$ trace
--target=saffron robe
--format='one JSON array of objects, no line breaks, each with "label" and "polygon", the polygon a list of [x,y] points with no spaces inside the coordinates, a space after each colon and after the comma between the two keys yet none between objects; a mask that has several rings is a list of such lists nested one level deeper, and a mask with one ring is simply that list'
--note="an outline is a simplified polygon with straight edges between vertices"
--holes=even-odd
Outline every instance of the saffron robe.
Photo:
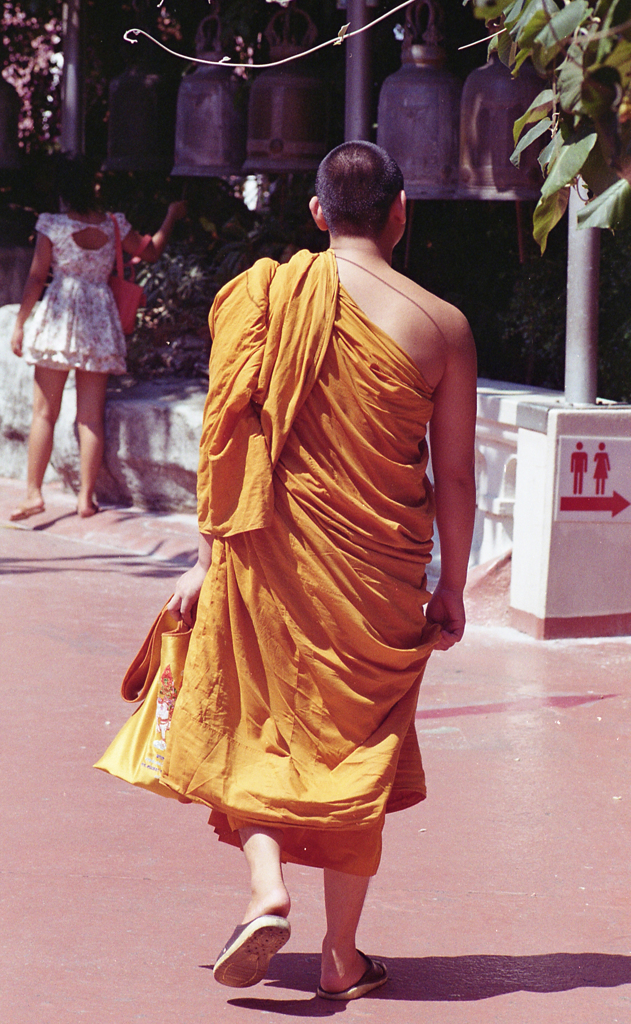
[{"label": "saffron robe", "polygon": [[426,427],[432,412],[431,390],[406,352],[367,318],[340,285],[334,254],[301,251],[283,266],[265,258],[221,289],[211,311],[210,386],[201,441],[198,485],[199,529],[214,536],[212,564],[202,589],[182,687],[173,716],[162,780],[180,794],[214,808],[210,819],[221,839],[239,845],[238,827],[253,823],[284,829],[283,856],[290,861],[366,875],[377,871],[385,812],[407,807],[425,798],[425,783],[414,723],[418,691],[426,662],[441,628],[426,624],[423,608],[428,599],[425,570],[431,556],[433,497],[427,477]]}]

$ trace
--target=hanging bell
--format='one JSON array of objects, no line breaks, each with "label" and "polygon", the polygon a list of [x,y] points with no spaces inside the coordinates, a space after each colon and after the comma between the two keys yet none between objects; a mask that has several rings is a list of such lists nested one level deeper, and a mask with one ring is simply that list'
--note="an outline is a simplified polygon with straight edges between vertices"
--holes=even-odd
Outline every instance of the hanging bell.
[{"label": "hanging bell", "polygon": [[[303,59],[281,67],[263,71],[253,82],[250,93],[248,117],[247,159],[243,168],[244,172],[286,172],[315,170],[328,148],[328,89],[320,76],[306,65]],[[317,35],[316,27],[307,14],[297,7],[279,11],[272,17],[265,34],[270,46],[270,61],[276,61],[299,53],[313,45]]]},{"label": "hanging bell", "polygon": [[140,171],[168,171],[172,163],[175,113],[175,93],[171,82],[162,75],[133,66],[111,81],[109,89],[109,111],[107,157],[103,167],[107,170]]},{"label": "hanging bell", "polygon": [[526,200],[539,198],[542,177],[537,157],[540,148],[535,142],[522,154],[519,168],[510,163],[510,157],[514,149],[513,124],[526,110],[541,90],[542,82],[529,61],[523,64],[517,77],[513,78],[508,68],[493,54],[487,64],[471,72],[465,82],[461,102],[460,162],[458,197],[498,200]]},{"label": "hanging bell", "polygon": [[18,169],[21,165],[20,153],[18,143],[18,125],[21,108],[20,98],[14,87],[0,75],[0,170],[11,170]]},{"label": "hanging bell", "polygon": [[[171,174],[186,176],[227,176],[240,173],[245,155],[246,121],[245,108],[240,105],[239,82],[230,69],[199,64],[194,71],[183,78],[178,91],[175,144],[175,164]],[[196,54],[200,59],[220,61],[224,55],[222,48],[219,17],[213,14],[203,19],[198,30],[195,43]]]},{"label": "hanging bell", "polygon": [[[461,84],[445,67],[446,53],[442,45],[442,13],[435,0],[417,0],[406,16],[401,68],[384,80],[379,97],[377,141],[398,163],[404,176],[406,195],[411,199],[437,199],[453,197],[458,183],[458,145]],[[424,32],[422,24],[426,9],[427,22]]]}]

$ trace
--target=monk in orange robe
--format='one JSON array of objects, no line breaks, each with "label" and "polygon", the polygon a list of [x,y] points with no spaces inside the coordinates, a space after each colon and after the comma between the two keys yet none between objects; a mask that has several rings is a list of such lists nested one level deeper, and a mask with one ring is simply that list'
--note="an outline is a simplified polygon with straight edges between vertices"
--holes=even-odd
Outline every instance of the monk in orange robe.
[{"label": "monk in orange robe", "polygon": [[[290,900],[282,875],[283,860],[324,868],[327,921],[319,995],[331,999],[354,999],[386,982],[386,967],[356,950],[355,935],[369,879],[378,869],[385,814],[425,798],[424,776],[414,723],[419,687],[431,650],[446,649],[462,637],[465,619],[462,599],[474,516],[473,452],[476,384],[475,351],[468,326],[461,313],[391,269],[392,250],[405,228],[405,200],[400,169],[383,150],[364,142],[339,146],[322,163],[310,209],[319,228],[330,231],[331,249],[318,255],[302,250],[283,266],[264,258],[221,290],[210,313],[212,351],[198,477],[200,544],[198,563],[179,582],[170,608],[187,620],[194,600],[199,603],[183,686],[174,711],[162,780],[179,794],[212,807],[210,821],[221,839],[243,847],[252,875],[252,896],[243,919],[215,964],[216,980],[239,988],[262,980],[271,956],[288,939]],[[441,575],[432,597],[426,579],[435,516],[441,540]],[[429,418],[436,493],[427,479]]]}]

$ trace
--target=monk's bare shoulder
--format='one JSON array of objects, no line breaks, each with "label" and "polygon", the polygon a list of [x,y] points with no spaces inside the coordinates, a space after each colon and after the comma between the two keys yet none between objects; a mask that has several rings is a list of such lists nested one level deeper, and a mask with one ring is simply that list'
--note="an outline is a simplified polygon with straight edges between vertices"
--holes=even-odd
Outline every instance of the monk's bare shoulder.
[{"label": "monk's bare shoulder", "polygon": [[354,253],[352,259],[338,255],[340,283],[370,320],[383,330],[402,348],[416,365],[430,388],[435,388],[441,380],[453,353],[471,348],[473,344],[467,320],[458,309],[396,271],[382,259],[366,258]]},{"label": "monk's bare shoulder", "polygon": [[396,271],[392,271],[393,277],[389,283],[395,283],[401,297],[395,313],[400,317],[400,342],[417,364],[430,384],[435,387],[443,376],[447,363],[454,360],[475,358],[475,347],[469,323],[463,313],[456,307]]},{"label": "monk's bare shoulder", "polygon": [[449,344],[451,335],[455,344],[464,335],[470,333],[468,322],[460,310],[455,306],[434,294],[404,275],[393,270],[392,275],[400,292],[408,298],[415,309],[410,308],[408,314],[411,318],[420,316],[421,320],[425,317],[445,336],[445,341]]}]

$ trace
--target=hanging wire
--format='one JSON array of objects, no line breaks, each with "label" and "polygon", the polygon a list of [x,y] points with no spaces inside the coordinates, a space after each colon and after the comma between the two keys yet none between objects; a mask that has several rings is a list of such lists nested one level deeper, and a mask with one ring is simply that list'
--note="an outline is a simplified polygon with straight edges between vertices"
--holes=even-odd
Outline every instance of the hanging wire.
[{"label": "hanging wire", "polygon": [[209,60],[182,54],[171,49],[142,29],[136,28],[128,29],[123,36],[124,40],[132,44],[136,44],[140,35],[144,36],[156,45],[171,55],[188,62],[206,65],[258,70],[276,67],[304,57],[331,45],[340,45],[345,41],[368,30],[390,16],[406,7],[416,0],[404,0],[404,1],[376,19],[358,29],[349,32],[350,23],[343,25],[340,29],[336,37],[304,51],[270,63],[251,65],[230,61],[226,56],[218,61]]}]

